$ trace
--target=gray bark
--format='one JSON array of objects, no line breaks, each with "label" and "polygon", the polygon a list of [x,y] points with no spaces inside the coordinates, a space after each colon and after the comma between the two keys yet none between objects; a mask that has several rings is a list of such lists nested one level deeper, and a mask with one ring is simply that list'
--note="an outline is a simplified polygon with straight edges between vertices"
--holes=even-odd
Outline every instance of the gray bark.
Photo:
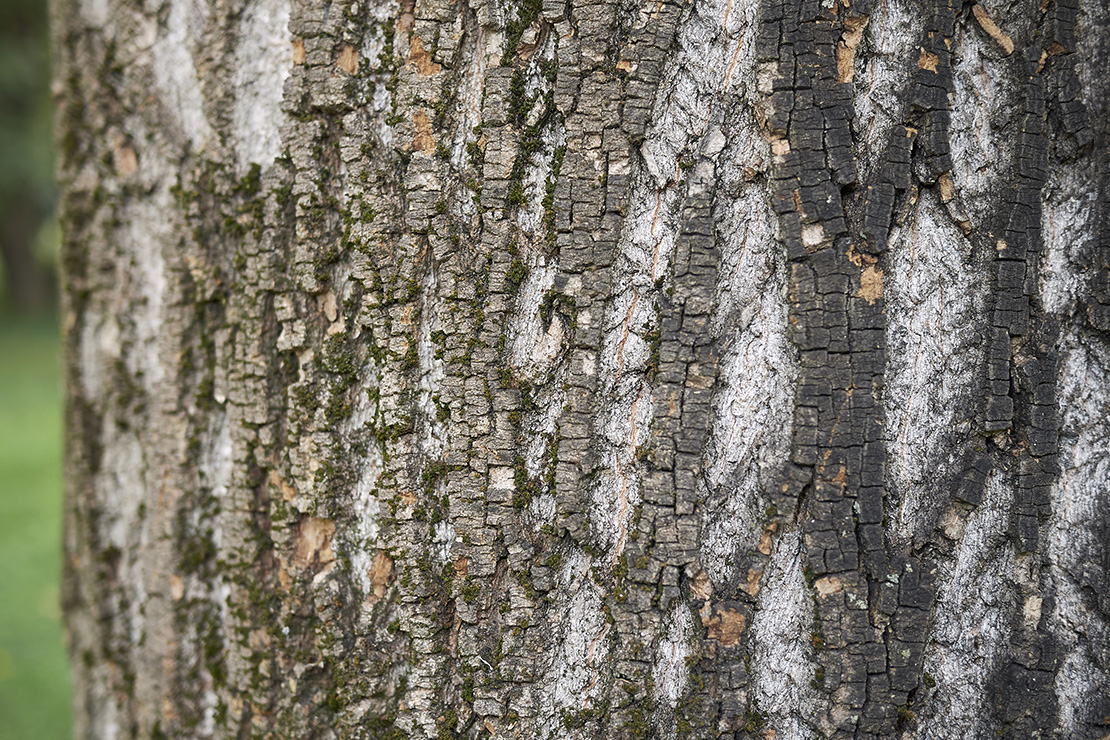
[{"label": "gray bark", "polygon": [[1099,0],[783,2],[779,0],[587,1],[359,0],[55,0],[68,390],[65,596],[79,738],[867,738],[1103,738],[1110,722],[1110,227],[1107,223],[1110,10]]}]

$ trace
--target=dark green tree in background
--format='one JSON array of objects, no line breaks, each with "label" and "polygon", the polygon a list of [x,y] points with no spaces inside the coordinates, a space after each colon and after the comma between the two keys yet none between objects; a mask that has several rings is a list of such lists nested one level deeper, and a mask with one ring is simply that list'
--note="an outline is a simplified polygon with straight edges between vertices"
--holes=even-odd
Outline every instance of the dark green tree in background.
[{"label": "dark green tree in background", "polygon": [[44,225],[51,216],[55,197],[51,145],[49,82],[49,60],[47,38],[48,17],[46,3],[41,0],[4,0],[0,5],[0,254],[4,284],[1,300],[6,307],[22,312],[40,311],[52,306],[54,293],[52,271],[44,249],[38,246]]}]

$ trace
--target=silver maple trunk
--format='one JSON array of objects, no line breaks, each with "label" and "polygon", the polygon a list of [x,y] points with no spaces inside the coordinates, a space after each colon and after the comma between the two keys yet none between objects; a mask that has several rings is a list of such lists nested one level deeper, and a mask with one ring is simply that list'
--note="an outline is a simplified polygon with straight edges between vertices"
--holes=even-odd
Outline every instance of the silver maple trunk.
[{"label": "silver maple trunk", "polygon": [[68,403],[65,604],[74,672],[77,738],[1100,738],[1110,731],[1110,154],[1110,10],[1099,0],[852,0],[525,0],[524,4],[469,0],[54,0]]}]

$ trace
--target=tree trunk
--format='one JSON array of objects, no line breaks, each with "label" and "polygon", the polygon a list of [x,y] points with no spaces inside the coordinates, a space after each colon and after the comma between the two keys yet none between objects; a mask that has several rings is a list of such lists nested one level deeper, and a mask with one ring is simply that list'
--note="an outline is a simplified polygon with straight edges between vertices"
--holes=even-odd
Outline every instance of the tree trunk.
[{"label": "tree trunk", "polygon": [[118,0],[55,0],[68,382],[65,606],[74,668],[78,738],[200,738],[1100,738],[1110,732],[1110,159],[1110,9],[1097,0],[870,0],[526,0],[522,5],[473,0]]}]

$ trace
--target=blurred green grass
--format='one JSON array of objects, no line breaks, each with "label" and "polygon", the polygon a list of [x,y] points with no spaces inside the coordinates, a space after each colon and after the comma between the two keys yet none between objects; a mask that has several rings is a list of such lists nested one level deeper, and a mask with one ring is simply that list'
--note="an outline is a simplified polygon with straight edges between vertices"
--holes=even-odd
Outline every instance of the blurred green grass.
[{"label": "blurred green grass", "polygon": [[46,319],[20,319],[0,316],[0,740],[45,740],[69,738],[71,720],[69,679],[59,608],[59,579],[61,564],[62,484],[62,408],[58,330],[54,321]]}]

